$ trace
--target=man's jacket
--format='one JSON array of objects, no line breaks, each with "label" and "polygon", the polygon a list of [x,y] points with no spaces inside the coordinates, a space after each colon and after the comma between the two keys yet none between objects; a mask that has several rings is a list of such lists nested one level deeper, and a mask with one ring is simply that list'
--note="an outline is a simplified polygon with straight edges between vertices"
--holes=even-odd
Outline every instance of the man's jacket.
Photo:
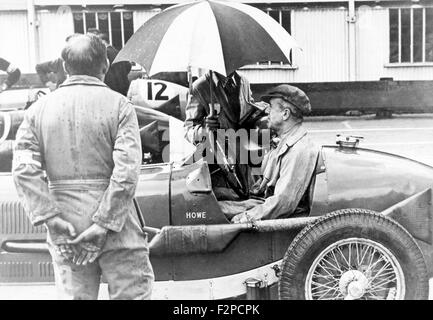
[{"label": "man's jacket", "polygon": [[112,64],[119,51],[110,45],[107,48],[107,55],[110,65],[110,66],[105,76],[104,82],[113,90],[120,93],[125,96],[127,96],[128,91],[130,83],[128,78],[128,74],[130,73],[132,67],[130,62],[126,61],[116,62],[118,63]]},{"label": "man's jacket", "polygon": [[264,203],[255,207],[247,212],[256,219],[268,219],[285,218],[293,214],[306,194],[308,188],[312,179],[316,164],[319,150],[308,136],[301,123],[298,123],[287,132],[283,134],[277,147],[269,152],[265,157],[262,163],[262,170],[263,178],[256,184],[257,188],[253,192],[257,194],[263,194],[267,197]]},{"label": "man's jacket", "polygon": [[[218,115],[218,119],[221,129],[227,129],[231,128],[236,130],[241,127],[240,121],[246,116],[255,108],[249,82],[244,76],[237,74],[239,93],[239,102],[240,112],[236,112],[232,106],[224,90],[222,83],[214,73],[213,78],[214,83],[213,90],[213,100],[216,111]],[[185,111],[186,115],[185,124],[185,135],[187,140],[193,143],[201,141],[199,130],[203,126],[206,116],[209,115],[210,91],[210,75],[206,74],[198,79],[194,82],[191,95]]]},{"label": "man's jacket", "polygon": [[105,247],[128,247],[142,245],[144,239],[136,219],[132,201],[136,189],[141,161],[141,146],[137,118],[133,107],[125,97],[111,90],[99,79],[88,76],[71,76],[55,91],[40,99],[25,112],[24,120],[17,132],[13,163],[13,175],[17,190],[25,209],[34,225],[39,225],[49,218],[58,215],[73,224],[79,234],[94,222],[110,230]]}]

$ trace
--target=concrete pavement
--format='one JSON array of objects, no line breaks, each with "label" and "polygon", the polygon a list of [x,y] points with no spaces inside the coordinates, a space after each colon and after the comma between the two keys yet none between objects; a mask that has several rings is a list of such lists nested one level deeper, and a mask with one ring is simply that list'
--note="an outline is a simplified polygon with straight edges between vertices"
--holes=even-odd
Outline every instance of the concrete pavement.
[{"label": "concrete pavement", "polygon": [[433,114],[408,114],[406,115],[395,115],[389,119],[378,119],[373,115],[357,117],[316,117],[306,118],[305,124],[313,139],[320,145],[326,144],[335,145],[336,138],[336,134],[364,136],[364,140],[360,142],[359,146],[363,148],[368,148],[396,154],[416,160],[433,166]]}]

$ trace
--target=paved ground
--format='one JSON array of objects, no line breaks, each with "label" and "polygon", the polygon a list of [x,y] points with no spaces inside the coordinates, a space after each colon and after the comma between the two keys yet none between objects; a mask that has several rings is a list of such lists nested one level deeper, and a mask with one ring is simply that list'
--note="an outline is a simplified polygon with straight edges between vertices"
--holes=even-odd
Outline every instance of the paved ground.
[{"label": "paved ground", "polygon": [[395,115],[390,119],[378,119],[373,115],[357,117],[317,117],[307,118],[306,122],[306,126],[318,144],[330,144],[334,146],[337,134],[363,136],[364,140],[360,142],[360,147],[375,149],[396,154],[414,159],[433,166],[433,114],[415,114],[413,115]]}]

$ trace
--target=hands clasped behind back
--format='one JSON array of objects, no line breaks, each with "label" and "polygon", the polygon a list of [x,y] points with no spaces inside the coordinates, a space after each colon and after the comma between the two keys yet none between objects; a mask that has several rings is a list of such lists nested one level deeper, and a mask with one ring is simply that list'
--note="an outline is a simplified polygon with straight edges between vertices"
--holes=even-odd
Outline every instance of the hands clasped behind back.
[{"label": "hands clasped behind back", "polygon": [[90,227],[85,230],[73,240],[68,240],[68,245],[73,245],[76,251],[76,254],[73,258],[73,263],[80,265],[85,265],[94,262],[101,252],[106,240],[108,229],[102,227],[95,223],[93,223]]},{"label": "hands clasped behind back", "polygon": [[53,243],[59,255],[60,255],[78,265],[85,265],[94,262],[100,254],[105,243],[108,230],[94,223],[80,234],[78,236],[75,229],[71,223],[57,216],[47,219],[46,225]]}]

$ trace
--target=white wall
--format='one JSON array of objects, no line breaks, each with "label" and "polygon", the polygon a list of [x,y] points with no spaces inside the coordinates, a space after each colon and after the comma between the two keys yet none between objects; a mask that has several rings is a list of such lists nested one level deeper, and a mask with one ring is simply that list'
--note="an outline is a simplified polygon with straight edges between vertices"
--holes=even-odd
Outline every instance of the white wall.
[{"label": "white wall", "polygon": [[389,12],[388,8],[381,8],[365,6],[361,6],[357,13],[357,80],[362,81],[373,81],[378,80],[382,77],[391,77],[395,80],[433,80],[433,64],[420,64],[417,66],[407,66],[402,65],[398,66],[389,64]]},{"label": "white wall", "polygon": [[27,15],[26,11],[0,11],[0,56],[19,67],[22,72],[29,72],[30,68],[28,40],[27,25]]},{"label": "white wall", "polygon": [[295,50],[293,54],[293,62],[297,69],[293,70],[243,70],[243,73],[249,78],[252,83],[293,82],[313,82],[344,81],[348,81],[348,58],[347,35],[347,25],[345,18],[348,10],[336,8],[331,9],[311,8],[307,10],[300,9],[292,10],[292,34],[298,43],[302,47],[302,51]]},{"label": "white wall", "polygon": [[162,11],[159,9],[155,9],[151,10],[140,10],[134,11],[133,20],[134,18],[134,32],[140,28],[142,24],[143,24],[152,17]]},{"label": "white wall", "polygon": [[295,54],[294,61],[299,67],[294,81],[298,82],[348,81],[348,67],[347,24],[346,20],[347,10],[335,8],[336,9],[319,9],[299,10],[293,11],[292,32],[295,38],[304,50]]},{"label": "white wall", "polygon": [[[268,70],[258,70],[250,69],[241,71],[254,83],[292,82],[338,82],[349,81],[348,72],[348,25],[346,21],[347,10],[336,8],[332,9],[292,10],[292,34],[302,47],[304,51],[294,53],[294,63],[298,68],[294,70],[284,70],[280,69]],[[391,77],[395,80],[433,80],[433,64],[408,65],[392,66],[389,63],[389,8],[374,6],[362,6],[357,8],[356,33],[356,81],[376,81],[383,77]]]},{"label": "white wall", "polygon": [[385,76],[383,67],[389,59],[389,30],[388,9],[382,8],[377,9],[367,6],[361,6],[357,11],[356,32],[357,74],[357,79],[365,81],[373,81]]},{"label": "white wall", "polygon": [[[39,42],[39,62],[55,59],[59,57],[62,49],[65,44],[65,38],[74,32],[72,12],[63,11],[50,11],[45,10],[37,12],[37,16],[39,21],[38,33],[37,31]],[[33,72],[35,72],[33,68]]]}]

